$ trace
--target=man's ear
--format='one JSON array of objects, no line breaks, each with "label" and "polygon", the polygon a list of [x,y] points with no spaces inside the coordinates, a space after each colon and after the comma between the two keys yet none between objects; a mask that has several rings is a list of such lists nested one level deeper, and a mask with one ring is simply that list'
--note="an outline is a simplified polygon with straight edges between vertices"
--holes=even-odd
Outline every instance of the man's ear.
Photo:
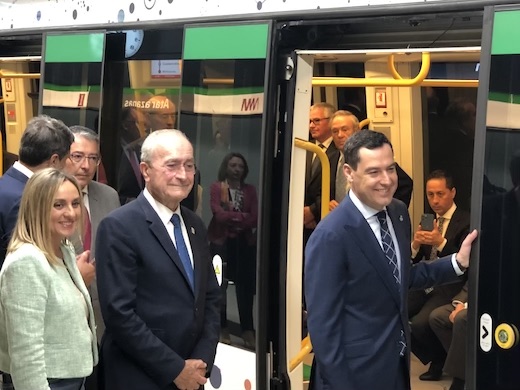
[{"label": "man's ear", "polygon": [[61,161],[58,154],[55,153],[49,158],[47,166],[59,169],[61,168]]},{"label": "man's ear", "polygon": [[148,164],[146,162],[142,161],[141,161],[139,166],[141,174],[142,174],[143,178],[145,181],[146,182],[149,177],[148,172],[149,168],[150,168]]},{"label": "man's ear", "polygon": [[354,170],[349,164],[344,164],[343,169],[344,174],[347,179],[349,183],[352,183]]}]

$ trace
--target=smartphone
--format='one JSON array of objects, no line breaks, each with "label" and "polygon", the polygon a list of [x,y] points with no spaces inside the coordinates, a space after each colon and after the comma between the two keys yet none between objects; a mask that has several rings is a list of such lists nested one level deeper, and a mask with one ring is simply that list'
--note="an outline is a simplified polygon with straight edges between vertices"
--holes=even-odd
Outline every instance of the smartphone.
[{"label": "smartphone", "polygon": [[421,220],[420,225],[421,223],[422,230],[431,231],[433,230],[434,216],[433,214],[427,214],[429,213],[425,214],[422,214]]}]

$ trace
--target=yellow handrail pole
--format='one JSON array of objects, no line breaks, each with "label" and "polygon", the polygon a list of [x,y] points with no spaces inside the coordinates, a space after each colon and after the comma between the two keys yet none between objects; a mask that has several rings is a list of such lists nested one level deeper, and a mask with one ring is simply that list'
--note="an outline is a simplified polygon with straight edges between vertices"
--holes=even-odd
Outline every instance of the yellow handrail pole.
[{"label": "yellow handrail pole", "polygon": [[[425,86],[434,87],[442,87],[465,88],[478,88],[478,80],[447,79],[425,79],[417,86],[427,87]],[[335,77],[321,77],[320,82],[326,81],[330,82],[330,86],[350,86],[350,82],[351,78]],[[382,84],[381,86],[386,86]]]},{"label": "yellow handrail pole", "polygon": [[292,359],[291,360],[289,364],[289,372],[292,372],[299,364],[303,362],[303,360],[312,350],[312,346],[310,338],[310,336],[307,336],[302,340],[301,345],[301,349],[299,353]]},{"label": "yellow handrail pole", "polygon": [[322,167],[322,183],[321,206],[321,216],[322,220],[329,212],[330,192],[330,166],[328,158],[325,152],[318,146],[314,143],[299,138],[295,138],[294,146],[316,153],[317,158],[320,158],[320,162]]},{"label": "yellow handrail pole", "polygon": [[371,120],[368,118],[365,119],[359,122],[359,129],[361,129],[365,126],[368,126],[370,124]]},{"label": "yellow handrail pole", "polygon": [[[318,146],[314,143],[299,138],[295,138],[294,145],[299,148],[315,153],[318,159],[319,157],[322,168],[322,186],[321,209],[321,216],[322,220],[329,212],[330,192],[330,164],[327,156],[323,149]],[[312,344],[309,336],[308,336],[302,340],[301,349],[297,355],[289,362],[289,371],[293,371],[298,365],[302,363],[304,358],[312,351]]]},{"label": "yellow handrail pole", "polygon": [[[447,87],[478,88],[478,80],[446,79],[424,79],[420,85],[423,87]],[[390,54],[388,58],[387,64],[388,68],[394,79],[399,80],[403,79],[396,69],[394,59],[394,54]]]},{"label": "yellow handrail pole", "polygon": [[388,68],[393,78],[397,80],[401,80],[403,79],[398,72],[395,67],[394,56],[394,54],[389,54],[387,62]]},{"label": "yellow handrail pole", "polygon": [[204,85],[221,84],[230,85],[234,85],[235,80],[232,78],[203,78],[203,83]]},{"label": "yellow handrail pole", "polygon": [[1,96],[0,99],[0,104],[4,103],[4,100]]},{"label": "yellow handrail pole", "polygon": [[415,86],[420,84],[426,77],[430,69],[430,53],[426,52],[422,52],[422,61],[421,68],[417,76],[412,79],[402,79],[380,78],[342,78],[320,77],[313,77],[312,82],[312,86],[348,86],[352,87],[357,86],[396,86],[394,87],[403,86]]},{"label": "yellow handrail pole", "polygon": [[0,78],[19,78],[36,79],[41,77],[41,73],[6,73],[0,69]]}]

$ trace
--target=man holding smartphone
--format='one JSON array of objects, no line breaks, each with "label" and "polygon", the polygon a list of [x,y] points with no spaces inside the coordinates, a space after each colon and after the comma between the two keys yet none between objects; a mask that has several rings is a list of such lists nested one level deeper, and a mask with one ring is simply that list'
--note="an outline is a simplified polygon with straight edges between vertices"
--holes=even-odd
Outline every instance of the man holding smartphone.
[{"label": "man holding smartphone", "polygon": [[[412,243],[412,256],[414,263],[421,261],[432,261],[457,250],[469,231],[470,216],[468,212],[458,209],[454,201],[456,190],[452,177],[443,170],[434,170],[428,177],[426,183],[426,192],[429,205],[435,214],[424,214],[420,225],[414,235]],[[453,297],[461,291],[465,281],[462,275],[460,282],[434,287],[436,288],[409,292],[408,298],[412,343],[412,352],[425,364],[431,363],[428,371],[419,376],[420,380],[437,381],[442,377],[442,370],[447,354],[429,324],[429,317],[431,312],[438,307],[452,302]]]}]

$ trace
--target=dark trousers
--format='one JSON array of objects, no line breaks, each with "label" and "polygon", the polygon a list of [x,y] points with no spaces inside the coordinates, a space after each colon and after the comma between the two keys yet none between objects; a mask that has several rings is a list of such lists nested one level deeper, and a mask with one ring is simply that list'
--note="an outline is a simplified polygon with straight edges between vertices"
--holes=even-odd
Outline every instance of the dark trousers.
[{"label": "dark trousers", "polygon": [[450,375],[460,379],[465,380],[466,344],[467,320],[467,310],[463,310],[458,313],[453,323],[449,320],[449,316],[454,308],[451,304],[439,307],[430,314],[430,325],[445,349],[447,353],[446,361],[444,367],[444,371]]},{"label": "dark trousers", "polygon": [[429,322],[430,313],[435,309],[451,301],[451,297],[445,295],[434,289],[431,293],[427,294],[422,290],[409,292],[408,302],[409,306],[409,314],[411,333],[411,350],[420,360],[424,364],[432,363],[443,365],[446,355],[444,348],[431,328]]}]

